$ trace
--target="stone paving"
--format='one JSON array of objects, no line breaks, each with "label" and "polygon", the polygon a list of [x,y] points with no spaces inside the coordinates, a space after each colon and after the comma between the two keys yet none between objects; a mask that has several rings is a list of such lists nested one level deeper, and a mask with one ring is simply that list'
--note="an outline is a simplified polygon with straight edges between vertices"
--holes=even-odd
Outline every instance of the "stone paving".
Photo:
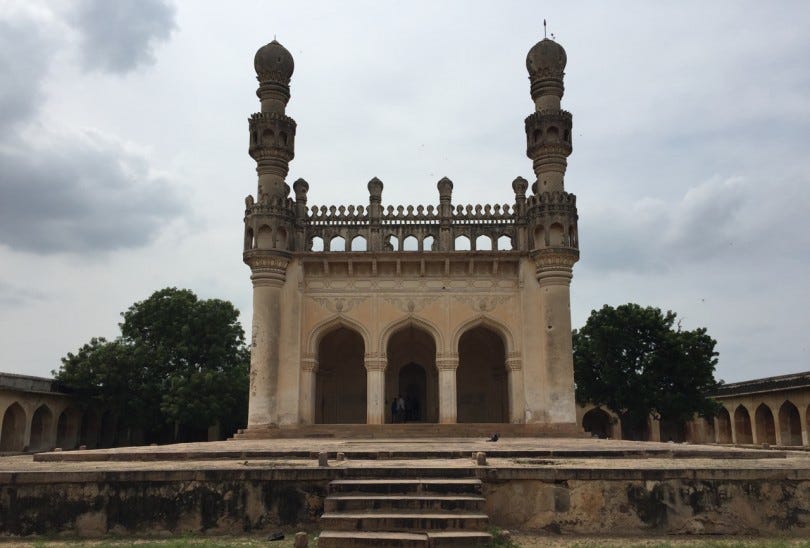
[{"label": "stone paving", "polygon": [[[463,468],[476,467],[472,455],[480,450],[487,453],[487,468],[504,470],[539,469],[572,470],[753,470],[792,471],[810,475],[810,454],[803,452],[780,451],[718,446],[589,439],[547,439],[516,438],[504,439],[494,443],[473,439],[358,440],[306,439],[247,440],[132,447],[82,451],[69,451],[0,457],[0,474],[38,472],[44,473],[136,471],[309,469],[318,468],[317,453],[324,451],[330,453],[329,468]],[[348,456],[347,460],[335,460],[338,452]]]}]

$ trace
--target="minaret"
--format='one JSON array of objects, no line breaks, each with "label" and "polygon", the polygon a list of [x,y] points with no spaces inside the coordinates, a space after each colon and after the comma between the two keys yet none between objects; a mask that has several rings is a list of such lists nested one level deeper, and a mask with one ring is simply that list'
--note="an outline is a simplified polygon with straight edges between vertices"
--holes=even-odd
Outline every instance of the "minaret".
[{"label": "minaret", "polygon": [[[257,94],[261,102],[261,112],[253,114],[249,120],[250,139],[249,154],[257,162],[258,185],[257,200],[250,196],[246,198],[244,260],[250,267],[253,286],[253,311],[248,428],[278,426],[277,395],[281,309],[281,291],[286,279],[286,271],[294,245],[296,211],[294,202],[288,198],[290,188],[285,181],[288,171],[288,165],[294,156],[295,121],[284,113],[290,97],[289,84],[294,68],[292,55],[280,44],[274,40],[258,50],[253,61],[259,83]],[[298,185],[297,194],[306,193],[306,183]]]},{"label": "minaret", "polygon": [[573,365],[569,287],[572,276],[572,267],[579,257],[577,234],[577,216],[575,196],[564,191],[564,178],[568,157],[572,151],[571,137],[572,115],[559,107],[564,90],[563,80],[567,57],[564,49],[555,41],[545,38],[529,50],[526,62],[531,84],[531,96],[535,104],[535,112],[526,118],[527,156],[532,159],[537,180],[532,187],[532,194],[527,201],[527,223],[529,244],[536,267],[536,277],[540,287],[542,349],[547,367],[546,386],[548,390],[547,417],[550,422],[575,422],[575,404],[573,400]]}]

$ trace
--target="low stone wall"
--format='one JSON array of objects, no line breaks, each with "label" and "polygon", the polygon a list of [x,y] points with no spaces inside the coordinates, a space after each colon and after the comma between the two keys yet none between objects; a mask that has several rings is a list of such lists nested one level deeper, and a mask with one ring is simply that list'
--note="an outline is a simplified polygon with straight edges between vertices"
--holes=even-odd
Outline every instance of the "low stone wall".
[{"label": "low stone wall", "polygon": [[810,481],[771,480],[762,479],[750,481],[682,480],[630,481],[579,480],[551,482],[536,480],[507,482],[487,485],[487,508],[493,522],[504,528],[522,530],[543,530],[554,533],[570,533],[600,535],[677,534],[712,534],[789,535],[806,536],[810,531]]},{"label": "low stone wall", "polygon": [[[619,535],[702,533],[784,535],[805,536],[810,533],[810,470],[583,470],[512,468],[411,469],[432,476],[477,476],[484,480],[488,512],[496,526],[521,530],[544,530],[550,533],[610,534]],[[0,535],[50,535],[64,533],[85,537],[121,534],[239,533],[268,531],[289,525],[316,529],[329,480],[346,476],[348,469],[303,469],[175,471],[84,472],[61,474],[38,472],[0,474]],[[374,469],[373,477],[392,477],[403,472],[403,468]],[[352,477],[373,472],[355,469]]]}]

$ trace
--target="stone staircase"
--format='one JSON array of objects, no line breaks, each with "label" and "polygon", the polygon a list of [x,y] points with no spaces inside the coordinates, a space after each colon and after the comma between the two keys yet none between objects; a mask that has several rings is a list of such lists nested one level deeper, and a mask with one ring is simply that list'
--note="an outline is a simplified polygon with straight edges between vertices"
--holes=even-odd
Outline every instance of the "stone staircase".
[{"label": "stone staircase", "polygon": [[413,548],[429,548],[489,546],[493,539],[488,532],[489,518],[484,509],[485,499],[482,495],[482,481],[473,478],[453,479],[345,479],[332,481],[329,485],[329,493],[324,503],[324,512],[320,519],[321,531],[317,548],[392,547]]}]

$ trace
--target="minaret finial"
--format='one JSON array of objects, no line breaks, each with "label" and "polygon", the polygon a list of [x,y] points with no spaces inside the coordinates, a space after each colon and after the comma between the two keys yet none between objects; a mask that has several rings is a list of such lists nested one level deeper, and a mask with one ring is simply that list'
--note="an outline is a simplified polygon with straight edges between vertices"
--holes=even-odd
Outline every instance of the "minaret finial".
[{"label": "minaret finial", "polygon": [[547,38],[547,23],[545,17],[543,21],[544,31],[544,38]]}]

